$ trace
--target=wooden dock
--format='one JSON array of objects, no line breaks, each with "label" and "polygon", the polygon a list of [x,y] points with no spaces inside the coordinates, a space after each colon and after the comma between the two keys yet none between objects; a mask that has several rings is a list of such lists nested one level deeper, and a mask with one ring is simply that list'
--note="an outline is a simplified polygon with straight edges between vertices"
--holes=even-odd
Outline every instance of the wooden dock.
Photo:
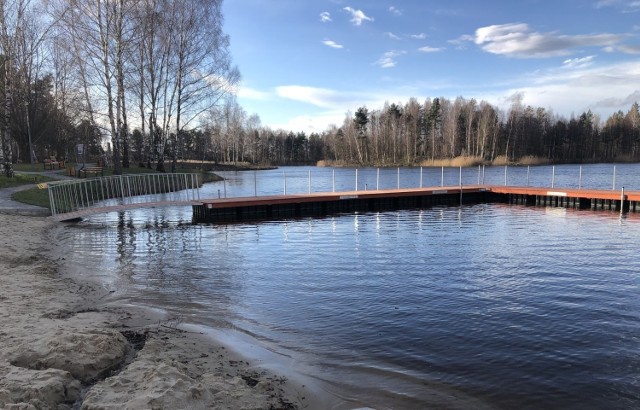
[{"label": "wooden dock", "polygon": [[453,205],[483,203],[502,203],[535,206],[558,207],[625,212],[640,212],[640,192],[629,192],[608,190],[575,189],[528,187],[475,185],[473,186],[459,186],[338,192],[211,199],[202,200],[193,206],[193,222],[211,223],[253,220],[263,220],[319,216],[341,213],[388,211],[392,210],[423,208],[441,205]]}]

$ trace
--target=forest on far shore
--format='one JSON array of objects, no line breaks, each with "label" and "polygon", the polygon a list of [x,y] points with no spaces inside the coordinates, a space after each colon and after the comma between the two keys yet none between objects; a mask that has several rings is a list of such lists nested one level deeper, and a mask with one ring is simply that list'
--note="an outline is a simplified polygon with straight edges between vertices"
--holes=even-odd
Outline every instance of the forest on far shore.
[{"label": "forest on far shore", "polygon": [[559,163],[628,162],[640,160],[640,115],[638,102],[633,103],[627,112],[617,111],[604,120],[589,111],[570,119],[555,114],[549,109],[525,106],[516,100],[506,112],[484,101],[459,97],[452,101],[445,98],[427,99],[422,103],[413,98],[404,105],[387,103],[383,108],[371,110],[364,106],[357,109],[355,114],[348,113],[342,125],[329,127],[325,132],[308,135],[260,127],[255,115],[247,119],[241,108],[235,107],[234,121],[225,123],[234,125],[234,131],[222,128],[208,129],[212,150],[202,155],[216,161],[260,163],[280,165],[323,163],[337,165],[368,165],[383,166],[406,165],[460,165],[522,163]]}]

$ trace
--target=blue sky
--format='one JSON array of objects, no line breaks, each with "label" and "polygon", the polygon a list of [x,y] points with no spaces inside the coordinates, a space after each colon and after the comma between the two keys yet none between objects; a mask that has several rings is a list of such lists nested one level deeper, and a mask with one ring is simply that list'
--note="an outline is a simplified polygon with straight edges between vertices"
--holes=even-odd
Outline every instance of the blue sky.
[{"label": "blue sky", "polygon": [[330,124],[341,125],[346,115],[364,105],[370,109],[381,109],[385,102],[405,104],[412,96],[422,102],[427,98],[444,97],[452,100],[459,96],[487,101],[506,110],[518,96],[523,104],[547,108],[568,118],[590,109],[603,118],[620,109],[626,113],[633,102],[640,101],[640,0],[461,0],[439,1],[417,0],[224,0],[225,31],[230,35],[232,57],[242,73],[242,82],[236,91],[239,104],[250,114],[259,114],[263,126],[294,131],[323,132]]}]

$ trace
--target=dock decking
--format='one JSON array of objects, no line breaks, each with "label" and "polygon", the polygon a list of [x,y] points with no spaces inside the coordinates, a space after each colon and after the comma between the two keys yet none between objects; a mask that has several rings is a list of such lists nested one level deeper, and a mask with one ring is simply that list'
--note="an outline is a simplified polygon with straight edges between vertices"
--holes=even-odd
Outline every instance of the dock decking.
[{"label": "dock decking", "polygon": [[634,212],[640,211],[640,192],[630,192],[606,190],[474,185],[475,186],[459,186],[337,192],[229,198],[201,200],[199,204],[193,205],[193,222],[210,223],[289,218],[294,217],[322,216],[337,213],[370,212],[429,207],[439,205],[452,205],[482,203],[503,203],[536,206],[548,206],[569,208]]}]

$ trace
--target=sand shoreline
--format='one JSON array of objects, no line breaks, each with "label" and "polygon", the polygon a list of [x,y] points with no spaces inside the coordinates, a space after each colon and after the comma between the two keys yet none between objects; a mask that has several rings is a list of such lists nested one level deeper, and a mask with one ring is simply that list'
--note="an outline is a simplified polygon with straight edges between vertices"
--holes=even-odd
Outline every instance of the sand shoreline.
[{"label": "sand shoreline", "polygon": [[53,224],[47,218],[0,214],[0,235],[7,242],[0,250],[1,291],[0,295],[0,408],[33,409],[187,408],[193,409],[272,408],[276,409],[325,408],[328,403],[318,397],[309,386],[287,379],[249,362],[235,352],[207,336],[145,309],[108,303],[109,291],[98,285],[74,278],[61,270],[63,256],[56,255],[51,236]]}]

